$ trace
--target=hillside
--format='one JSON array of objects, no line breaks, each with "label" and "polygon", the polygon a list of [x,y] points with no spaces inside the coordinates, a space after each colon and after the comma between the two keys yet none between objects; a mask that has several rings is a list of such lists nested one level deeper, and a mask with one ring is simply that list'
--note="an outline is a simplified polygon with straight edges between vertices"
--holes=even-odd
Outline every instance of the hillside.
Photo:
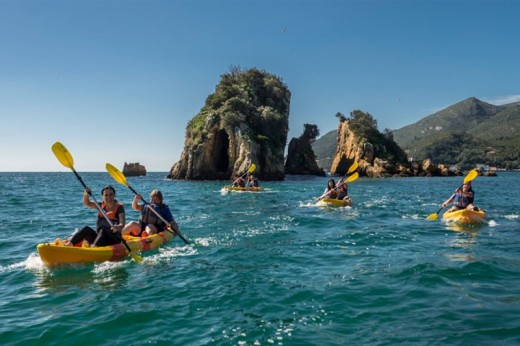
[{"label": "hillside", "polygon": [[520,126],[520,103],[515,103],[498,106],[484,102],[472,97],[448,107],[422,119],[415,123],[393,131],[395,141],[415,160],[430,158],[436,162],[468,168],[478,163],[507,168],[520,168],[520,140],[516,134]]},{"label": "hillside", "polygon": [[[393,131],[393,137],[397,144],[407,152],[409,157],[415,160],[431,159],[437,163],[460,166],[460,168],[471,168],[478,164],[484,164],[508,169],[520,168],[520,138],[517,134],[520,129],[520,102],[496,106],[471,97],[426,117],[415,123]],[[318,165],[328,171],[337,146],[337,130],[332,130],[315,141],[312,146],[319,161]]]},{"label": "hillside", "polygon": [[329,172],[336,151],[337,141],[337,130],[332,130],[319,138],[312,143],[312,148],[317,159],[318,166],[324,170]]}]

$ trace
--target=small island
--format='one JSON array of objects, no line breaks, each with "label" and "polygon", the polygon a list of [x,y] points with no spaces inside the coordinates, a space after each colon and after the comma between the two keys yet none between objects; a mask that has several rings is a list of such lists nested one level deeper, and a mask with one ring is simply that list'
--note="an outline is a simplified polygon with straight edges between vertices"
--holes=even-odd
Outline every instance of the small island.
[{"label": "small island", "polygon": [[126,163],[125,161],[123,169],[123,174],[128,177],[131,176],[146,176],[146,168],[138,163]]}]

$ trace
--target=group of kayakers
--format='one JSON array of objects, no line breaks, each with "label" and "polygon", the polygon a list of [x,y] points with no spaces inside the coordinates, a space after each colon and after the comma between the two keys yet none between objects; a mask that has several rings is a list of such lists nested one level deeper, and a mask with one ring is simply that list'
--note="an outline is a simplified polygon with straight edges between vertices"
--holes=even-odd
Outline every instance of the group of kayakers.
[{"label": "group of kayakers", "polygon": [[[129,235],[137,237],[144,237],[162,232],[167,228],[171,228],[177,232],[180,230],[168,206],[163,203],[163,196],[160,190],[154,189],[150,195],[151,203],[139,203],[143,200],[141,195],[136,194],[132,204],[133,209],[140,212],[139,222],[133,221],[126,224],[124,205],[115,199],[116,195],[115,188],[109,184],[101,190],[102,199],[101,208],[98,212],[96,226],[95,230],[88,226],[75,231],[68,239],[63,241],[57,239],[54,243],[69,246],[107,246],[121,243],[122,239],[122,235]],[[87,208],[98,209],[97,203],[90,200],[91,192],[87,187],[83,194],[83,203]],[[161,218],[168,222],[167,226],[161,219]]]},{"label": "group of kayakers", "polygon": [[[442,203],[442,208],[444,208],[453,202],[453,206],[448,211],[450,212],[465,209],[473,211],[477,211],[480,209],[474,205],[474,192],[471,185],[471,181],[468,181],[455,191],[452,196]],[[350,201],[350,197],[348,195],[348,187],[346,181],[342,178],[337,182],[337,185],[332,177],[327,183],[327,185],[320,199],[325,198],[331,198],[346,201]]]}]

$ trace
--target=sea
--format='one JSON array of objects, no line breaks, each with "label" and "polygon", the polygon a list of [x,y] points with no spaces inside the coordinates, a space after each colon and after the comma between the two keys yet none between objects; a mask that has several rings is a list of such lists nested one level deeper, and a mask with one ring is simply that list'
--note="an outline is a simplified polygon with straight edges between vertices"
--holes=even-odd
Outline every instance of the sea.
[{"label": "sea", "polygon": [[[145,197],[154,189],[161,189],[188,244],[177,238],[156,250],[142,253],[144,261],[136,262],[129,257],[125,261],[49,268],[43,266],[36,249],[37,244],[68,237],[76,228],[95,224],[96,211],[82,205],[83,188],[71,171],[38,173],[0,172],[0,345],[520,345],[520,172],[499,172],[497,177],[477,177],[473,182],[476,205],[488,212],[487,222],[476,226],[466,227],[426,219],[462,184],[463,177],[359,178],[348,186],[353,205],[345,208],[316,206],[313,202],[324,191],[328,177],[288,176],[280,182],[259,182],[264,189],[261,193],[226,192],[221,189],[230,181],[174,181],[166,179],[166,172],[153,172],[144,177],[128,177],[128,184]],[[77,172],[100,201],[102,187],[111,183],[116,189],[116,198],[126,206],[127,221],[136,220],[139,215],[130,208],[134,193],[126,186],[118,184],[105,172]]]}]

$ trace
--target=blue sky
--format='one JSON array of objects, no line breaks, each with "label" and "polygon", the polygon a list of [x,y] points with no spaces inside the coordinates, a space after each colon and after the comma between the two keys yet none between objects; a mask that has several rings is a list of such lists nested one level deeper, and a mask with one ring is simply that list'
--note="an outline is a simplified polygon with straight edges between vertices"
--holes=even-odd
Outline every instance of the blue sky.
[{"label": "blue sky", "polygon": [[179,159],[183,148],[187,123],[202,107],[224,73],[234,65],[244,69],[255,67],[280,76],[292,93],[288,140],[301,134],[305,123],[317,124],[322,135],[337,127],[337,111],[348,115],[354,109],[366,110],[377,119],[380,130],[401,128],[452,104],[472,96],[494,104],[520,101],[520,19],[520,2],[511,1],[219,1],[4,1],[0,2],[0,112],[1,134],[0,171],[68,171],[54,157],[50,145],[60,140],[73,155],[76,171],[103,171],[106,161],[122,169],[124,162],[140,162],[150,171],[168,171]]}]

